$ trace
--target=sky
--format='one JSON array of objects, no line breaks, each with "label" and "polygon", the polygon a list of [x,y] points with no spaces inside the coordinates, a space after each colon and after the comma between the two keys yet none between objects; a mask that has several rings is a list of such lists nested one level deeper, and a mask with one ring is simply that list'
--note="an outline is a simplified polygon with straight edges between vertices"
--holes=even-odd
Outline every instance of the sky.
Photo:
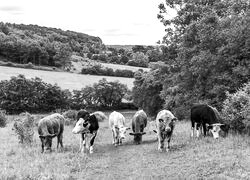
[{"label": "sky", "polygon": [[64,30],[70,30],[100,37],[105,45],[155,45],[158,40],[162,40],[162,38],[165,34],[164,30],[165,28],[161,22],[157,19],[158,9],[158,5],[164,0],[0,0],[0,21],[21,24],[34,24],[42,26],[57,28]]}]

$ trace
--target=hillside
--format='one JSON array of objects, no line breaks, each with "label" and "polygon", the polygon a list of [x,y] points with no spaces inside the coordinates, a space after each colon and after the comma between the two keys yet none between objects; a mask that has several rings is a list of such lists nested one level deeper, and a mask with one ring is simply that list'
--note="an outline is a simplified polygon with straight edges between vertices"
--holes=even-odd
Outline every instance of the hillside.
[{"label": "hillside", "polygon": [[109,81],[114,81],[118,80],[122,83],[127,85],[129,89],[132,89],[134,79],[132,78],[113,77],[105,76],[84,75],[72,73],[64,72],[45,71],[41,70],[28,69],[9,67],[0,66],[0,81],[3,80],[8,80],[13,76],[19,76],[17,75],[22,74],[27,78],[31,78],[38,77],[40,78],[47,83],[56,84],[62,88],[63,89],[75,90],[79,90],[84,87],[88,85],[92,85],[94,83],[99,81],[100,79],[105,78]]},{"label": "hillside", "polygon": [[[71,68],[71,72],[80,73],[83,67],[92,62],[96,62],[87,58],[83,58],[79,56],[75,55],[72,55],[71,58],[71,62],[72,66]],[[118,70],[116,69],[123,70],[130,70],[134,72],[140,70],[138,69],[142,69],[144,71],[149,71],[149,68],[138,67],[125,65],[116,64],[108,63],[100,63],[103,67],[112,68],[114,70]]]},{"label": "hillside", "polygon": [[10,61],[14,63],[25,64],[30,62],[35,65],[52,66],[60,67],[65,69],[70,63],[69,58],[72,53],[81,54],[87,52],[95,53],[95,51],[103,48],[102,40],[98,37],[96,37],[82,33],[70,31],[66,31],[59,29],[55,28],[43,27],[36,25],[13,24],[9,23],[4,23],[0,22],[0,50],[0,58],[6,61]]}]

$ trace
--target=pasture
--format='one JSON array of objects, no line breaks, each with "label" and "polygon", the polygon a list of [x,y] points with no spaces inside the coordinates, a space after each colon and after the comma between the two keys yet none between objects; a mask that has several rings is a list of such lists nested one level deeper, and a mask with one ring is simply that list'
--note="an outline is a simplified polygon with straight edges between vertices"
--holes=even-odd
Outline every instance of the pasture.
[{"label": "pasture", "polygon": [[41,78],[44,82],[52,84],[56,84],[63,89],[75,90],[79,90],[84,87],[88,85],[93,85],[93,83],[96,83],[103,78],[105,78],[109,81],[114,81],[118,80],[121,84],[126,84],[130,90],[132,89],[133,85],[134,78],[114,77],[109,76],[105,76],[85,75],[72,73],[64,72],[58,72],[48,71],[29,69],[18,68],[10,67],[0,66],[0,81],[3,80],[8,80],[13,76],[19,76],[17,75],[22,74],[27,78],[33,78],[37,77]]},{"label": "pasture", "polygon": [[[248,137],[234,136],[230,135],[226,138],[215,140],[210,137],[195,139],[190,139],[190,122],[177,122],[171,142],[171,147],[169,152],[158,152],[157,147],[156,134],[148,128],[145,130],[147,134],[143,136],[143,143],[140,145],[133,145],[133,137],[127,134],[127,138],[122,146],[115,147],[111,144],[112,140],[111,131],[108,126],[108,122],[100,122],[100,128],[98,132],[94,147],[94,154],[83,154],[78,152],[79,146],[79,136],[72,133],[73,125],[66,126],[64,134],[64,148],[63,152],[56,152],[56,137],[53,141],[53,153],[41,154],[41,146],[36,129],[34,134],[35,140],[31,147],[18,144],[17,138],[12,130],[13,120],[14,116],[8,116],[8,122],[7,127],[0,129],[0,179],[100,179],[193,179],[250,179],[250,141]],[[121,111],[126,118],[126,124],[130,126],[133,111]],[[108,112],[104,113],[108,116]]]}]

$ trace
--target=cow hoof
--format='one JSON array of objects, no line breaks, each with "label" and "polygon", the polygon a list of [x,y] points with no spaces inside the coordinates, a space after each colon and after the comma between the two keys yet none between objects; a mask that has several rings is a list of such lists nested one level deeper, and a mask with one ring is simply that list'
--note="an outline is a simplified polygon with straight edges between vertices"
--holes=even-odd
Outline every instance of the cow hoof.
[{"label": "cow hoof", "polygon": [[160,152],[163,152],[163,148],[158,148],[159,153]]},{"label": "cow hoof", "polygon": [[92,145],[89,149],[89,153],[92,154],[93,154],[94,150],[93,152],[93,148]]}]

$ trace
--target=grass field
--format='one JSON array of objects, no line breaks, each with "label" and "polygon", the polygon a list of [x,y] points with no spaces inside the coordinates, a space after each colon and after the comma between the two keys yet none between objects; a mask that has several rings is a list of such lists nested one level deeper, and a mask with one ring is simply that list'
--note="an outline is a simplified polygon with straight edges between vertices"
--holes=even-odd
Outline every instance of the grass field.
[{"label": "grass field", "polygon": [[[0,128],[0,179],[99,179],[189,179],[250,179],[250,141],[248,137],[234,136],[230,135],[226,138],[215,140],[210,137],[195,139],[190,139],[189,135],[190,131],[190,122],[177,122],[171,143],[171,147],[169,152],[157,152],[157,146],[156,135],[146,129],[147,134],[143,138],[143,143],[140,145],[134,145],[132,139],[129,135],[123,145],[115,148],[111,143],[112,139],[111,132],[108,126],[108,122],[100,122],[100,128],[95,143],[94,154],[89,154],[85,155],[78,152],[79,146],[79,136],[72,134],[72,126],[66,126],[64,134],[64,152],[55,152],[56,139],[53,140],[53,153],[41,154],[40,142],[36,130],[35,137],[35,141],[32,147],[26,147],[19,144],[17,138],[11,130],[13,117],[9,116],[9,122],[7,128]],[[123,113],[126,118],[127,124],[129,127],[131,118],[134,112],[124,112]]]},{"label": "grass field", "polygon": [[109,81],[114,81],[118,80],[122,83],[127,85],[129,89],[132,89],[133,85],[134,78],[113,77],[108,76],[104,76],[84,75],[79,74],[64,72],[59,72],[47,71],[28,69],[9,67],[0,66],[0,81],[3,80],[9,80],[11,76],[18,76],[19,74],[23,74],[27,78],[32,78],[37,77],[41,78],[45,82],[53,84],[57,84],[63,89],[75,90],[79,90],[84,87],[88,85],[92,85],[94,83],[99,81],[100,79],[105,78]]}]

